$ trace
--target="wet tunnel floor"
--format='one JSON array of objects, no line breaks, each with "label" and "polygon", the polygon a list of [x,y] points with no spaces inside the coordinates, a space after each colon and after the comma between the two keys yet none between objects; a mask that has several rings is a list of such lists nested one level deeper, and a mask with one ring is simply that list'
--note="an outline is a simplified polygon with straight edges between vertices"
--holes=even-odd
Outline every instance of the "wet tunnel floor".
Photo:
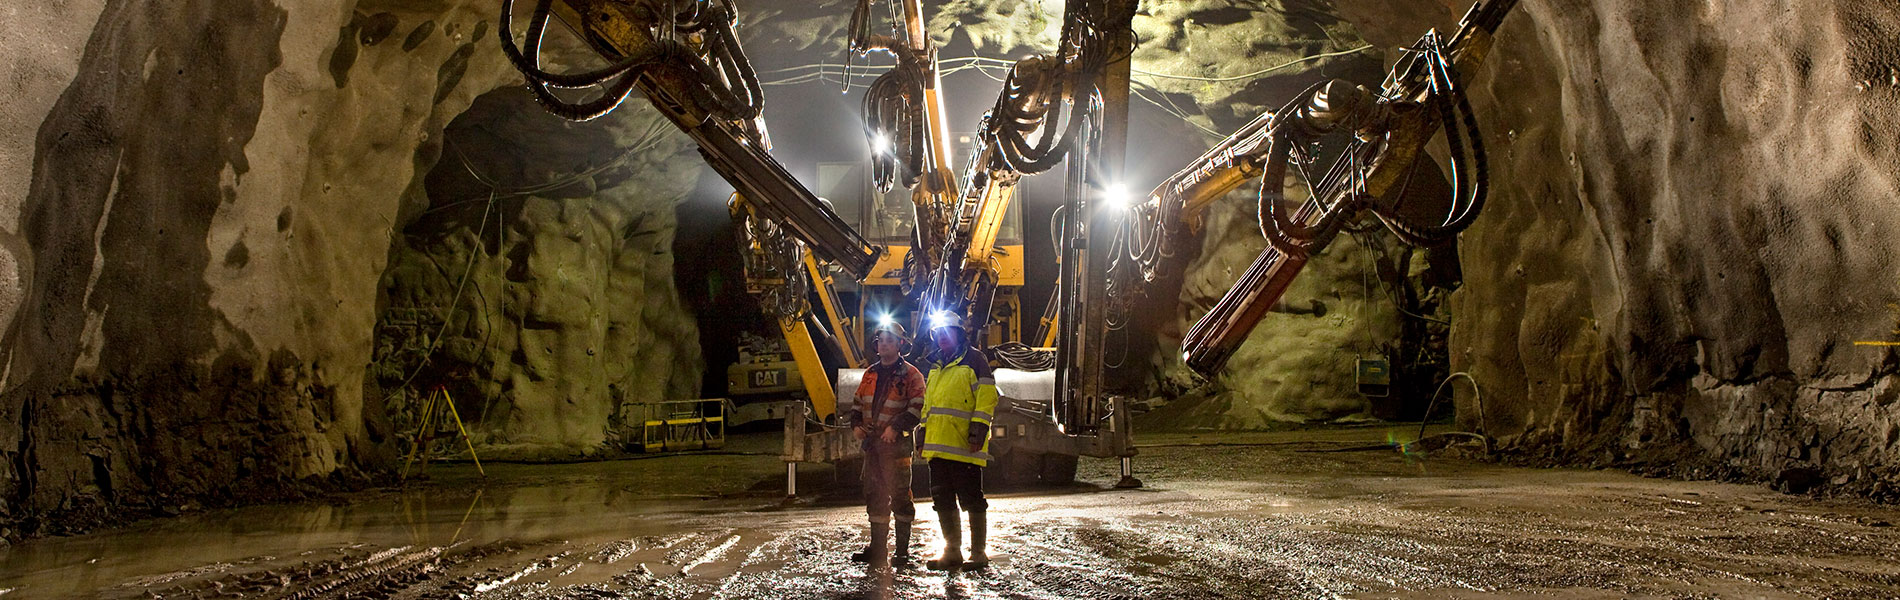
[{"label": "wet tunnel floor", "polygon": [[[49,597],[478,598],[1752,598],[1900,598],[1900,510],[1845,501],[1819,501],[1751,486],[1645,479],[1620,472],[1513,468],[1454,459],[1410,457],[1389,451],[1342,451],[1386,438],[1383,428],[1238,436],[1148,436],[1136,465],[1146,489],[1114,490],[1115,462],[1084,460],[1076,487],[992,495],[992,569],[949,576],[915,567],[871,573],[845,556],[864,543],[864,513],[844,499],[782,504],[782,463],[766,454],[703,455],[566,465],[491,465],[484,481],[468,465],[432,466],[431,479],[404,490],[369,491],[334,502],[246,508],[153,521],[85,536],[37,540],[0,550],[0,599]],[[925,500],[915,552],[933,556],[940,535]],[[827,475],[808,468],[800,483],[808,491]]]}]

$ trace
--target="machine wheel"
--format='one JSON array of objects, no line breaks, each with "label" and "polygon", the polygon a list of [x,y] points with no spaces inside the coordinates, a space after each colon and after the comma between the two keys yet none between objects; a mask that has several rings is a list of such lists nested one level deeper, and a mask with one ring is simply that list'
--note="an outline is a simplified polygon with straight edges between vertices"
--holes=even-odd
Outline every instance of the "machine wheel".
[{"label": "machine wheel", "polygon": [[1075,481],[1079,460],[1079,456],[1051,453],[1040,455],[1040,479],[1043,484],[1050,485],[1066,485]]},{"label": "machine wheel", "polygon": [[1038,482],[1041,465],[1040,455],[1017,451],[1011,451],[1000,455],[992,466],[985,470],[987,477],[998,484],[1012,486],[1033,485]]}]

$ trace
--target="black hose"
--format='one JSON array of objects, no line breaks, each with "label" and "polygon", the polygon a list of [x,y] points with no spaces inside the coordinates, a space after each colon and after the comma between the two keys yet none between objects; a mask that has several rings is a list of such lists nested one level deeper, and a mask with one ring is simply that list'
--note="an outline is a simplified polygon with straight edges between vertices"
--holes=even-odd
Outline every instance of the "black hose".
[{"label": "black hose", "polygon": [[1281,206],[1285,196],[1281,190],[1290,156],[1296,148],[1296,135],[1303,139],[1323,132],[1308,124],[1306,108],[1327,82],[1321,82],[1313,85],[1291,99],[1275,116],[1268,126],[1269,139],[1258,202],[1258,211],[1261,233],[1275,249],[1288,256],[1303,258],[1315,248],[1322,246],[1342,227],[1358,206],[1349,197],[1331,206],[1325,206],[1325,199],[1341,194],[1355,194],[1352,188],[1341,189],[1344,179],[1352,174],[1357,152],[1350,151],[1335,163],[1323,180],[1316,187],[1314,200],[1322,212],[1316,224],[1306,225],[1288,217]]},{"label": "black hose", "polygon": [[1375,210],[1374,214],[1405,242],[1417,246],[1433,246],[1448,241],[1469,227],[1483,208],[1488,195],[1488,164],[1474,110],[1458,81],[1458,74],[1435,35],[1428,34],[1416,52],[1426,71],[1433,95],[1432,102],[1439,110],[1451,155],[1453,199],[1445,221],[1436,225],[1423,225],[1410,222],[1396,213]]},{"label": "black hose", "polygon": [[[499,21],[498,33],[504,53],[519,71],[531,81],[537,81],[552,87],[567,89],[585,88],[601,84],[615,76],[620,75],[652,60],[653,56],[634,56],[600,69],[578,73],[553,73],[540,69],[538,58],[529,58],[514,41],[512,26],[514,0],[504,0]],[[551,15],[552,0],[537,0],[531,22],[538,22],[539,26],[531,25],[527,42],[537,55],[541,39],[539,31],[545,28],[546,21]]]},{"label": "black hose", "polygon": [[[565,119],[584,122],[609,113],[629,96],[637,80],[637,71],[627,70],[618,75],[620,79],[602,95],[594,100],[582,103],[569,102],[554,95],[549,89],[551,85],[538,77],[546,72],[539,70],[541,45],[551,13],[551,0],[539,0],[527,33],[528,45],[523,58],[530,68],[523,71],[530,89],[538,101],[551,112]],[[644,63],[661,53],[657,51],[653,53],[629,58]]]},{"label": "black hose", "polygon": [[891,145],[885,150],[872,152],[873,181],[880,193],[893,189],[900,180],[909,188],[923,171],[931,150],[928,143],[927,122],[924,112],[924,75],[920,64],[910,59],[907,51],[899,49],[891,52],[899,56],[899,66],[875,78],[866,91],[863,103],[866,137],[874,141],[881,136]]},{"label": "black hose", "polygon": [[1034,372],[1052,370],[1057,366],[1056,353],[1048,350],[1040,350],[1019,342],[1006,342],[999,345],[990,347],[986,353],[996,362],[1008,368]]},{"label": "black hose", "polygon": [[[733,30],[737,18],[728,3],[692,3],[690,12],[674,16],[662,26],[674,31],[705,32],[708,62],[684,44],[666,35],[654,40],[653,45],[602,68],[576,73],[552,73],[541,68],[541,48],[552,13],[552,0],[536,0],[524,48],[513,41],[513,0],[503,0],[499,31],[504,53],[523,75],[537,100],[553,113],[569,120],[586,121],[609,113],[631,94],[643,69],[665,58],[677,63],[693,74],[695,81],[686,92],[697,105],[713,115],[730,121],[757,118],[764,104],[762,87]],[[571,102],[555,96],[549,88],[576,89],[603,85],[612,82],[601,96],[586,102]]]}]

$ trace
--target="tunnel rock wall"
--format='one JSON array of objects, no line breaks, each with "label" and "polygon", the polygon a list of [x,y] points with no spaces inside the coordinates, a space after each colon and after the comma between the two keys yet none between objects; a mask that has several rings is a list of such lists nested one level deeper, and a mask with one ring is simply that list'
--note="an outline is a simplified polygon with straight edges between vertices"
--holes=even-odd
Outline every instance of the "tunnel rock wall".
[{"label": "tunnel rock wall", "polygon": [[0,412],[0,539],[26,532],[54,532],[141,510],[166,512],[197,505],[272,498],[359,480],[388,464],[388,430],[379,400],[364,393],[378,290],[393,231],[405,217],[405,192],[434,159],[441,128],[477,95],[515,78],[494,47],[491,7],[447,2],[146,2],[85,0],[23,4],[0,11],[10,100],[1,104],[0,226],[0,317],[6,320]]},{"label": "tunnel rock wall", "polygon": [[696,329],[673,281],[674,206],[685,199],[705,167],[689,140],[648,106],[630,103],[608,117],[586,123],[568,123],[540,109],[524,88],[509,87],[486,94],[447,128],[445,155],[425,181],[431,208],[406,228],[385,279],[386,298],[379,322],[375,379],[391,395],[397,430],[414,431],[423,393],[439,385],[448,389],[484,458],[545,459],[593,455],[620,445],[639,426],[621,422],[623,404],[695,398],[702,369]]},{"label": "tunnel rock wall", "polygon": [[[1611,0],[1573,3],[1526,0],[1504,26],[1499,49],[1472,88],[1491,155],[1493,194],[1485,214],[1461,240],[1467,284],[1454,296],[1452,359],[1482,385],[1482,400],[1460,390],[1460,422],[1500,437],[1522,454],[1569,462],[1621,464],[1679,474],[1771,480],[1793,491],[1820,484],[1890,496],[1900,477],[1900,392],[1894,348],[1864,343],[1900,340],[1900,75],[1900,6],[1881,1],[1823,0],[1747,3],[1663,3]],[[1426,24],[1449,30],[1462,2],[1394,15],[1383,2],[1341,2],[1340,11],[1385,48],[1406,43]]]}]

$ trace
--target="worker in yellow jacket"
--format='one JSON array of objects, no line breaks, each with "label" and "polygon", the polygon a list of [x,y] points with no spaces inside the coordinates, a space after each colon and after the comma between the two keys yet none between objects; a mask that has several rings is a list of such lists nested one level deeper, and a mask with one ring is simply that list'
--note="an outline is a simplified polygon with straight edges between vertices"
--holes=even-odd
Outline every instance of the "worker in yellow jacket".
[{"label": "worker in yellow jacket", "polygon": [[[989,462],[988,445],[990,429],[998,404],[998,391],[985,355],[969,345],[968,335],[960,317],[947,311],[930,314],[928,326],[935,346],[926,363],[929,369],[924,398],[921,456],[929,462],[933,503],[943,529],[945,548],[942,556],[927,563],[932,570],[977,569],[989,564],[985,551],[987,503],[982,492],[982,470]],[[970,553],[967,562],[960,550],[961,540],[959,506],[970,515]]]}]

